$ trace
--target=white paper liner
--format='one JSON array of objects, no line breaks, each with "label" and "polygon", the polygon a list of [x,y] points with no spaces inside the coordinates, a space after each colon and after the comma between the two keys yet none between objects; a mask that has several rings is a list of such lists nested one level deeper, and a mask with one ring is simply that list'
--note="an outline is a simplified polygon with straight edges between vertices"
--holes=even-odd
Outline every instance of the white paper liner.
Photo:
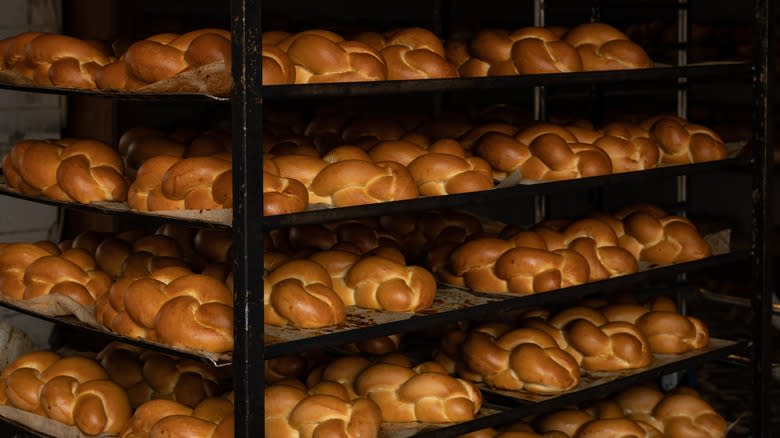
[{"label": "white paper liner", "polygon": [[[569,391],[565,392],[567,394],[581,391],[600,386],[618,379],[648,371],[657,368],[737,344],[737,342],[715,338],[711,338],[708,346],[703,349],[689,352],[678,355],[667,355],[655,354],[650,365],[644,368],[612,372],[591,372],[583,370],[580,382],[575,388]],[[546,401],[557,397],[564,393],[548,395],[535,394],[524,391],[511,391],[495,389],[483,384],[478,384],[480,390],[486,393],[493,393],[519,400],[538,403]]]},{"label": "white paper liner", "polygon": [[0,417],[7,419],[49,436],[59,438],[76,438],[115,437],[119,434],[102,434],[95,436],[85,435],[76,426],[69,426],[46,417],[41,416],[9,406],[0,406]]}]

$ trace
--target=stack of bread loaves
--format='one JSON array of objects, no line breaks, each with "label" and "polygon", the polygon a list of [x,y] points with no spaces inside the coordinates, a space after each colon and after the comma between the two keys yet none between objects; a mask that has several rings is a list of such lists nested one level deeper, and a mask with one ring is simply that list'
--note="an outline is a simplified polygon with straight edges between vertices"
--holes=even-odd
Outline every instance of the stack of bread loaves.
[{"label": "stack of bread loaves", "polygon": [[565,392],[575,387],[579,383],[580,369],[590,372],[609,372],[640,368],[650,365],[652,354],[680,354],[704,348],[710,343],[707,327],[698,319],[680,314],[670,299],[661,297],[646,305],[632,304],[609,304],[599,308],[580,306],[571,307],[553,314],[547,311],[530,311],[516,323],[488,323],[466,331],[462,327],[445,334],[434,359],[450,372],[472,381],[483,382],[499,389],[547,394]]},{"label": "stack of bread loaves", "polygon": [[111,380],[105,370],[94,360],[79,356],[63,357],[51,352],[39,351],[21,356],[4,369],[0,375],[0,404],[44,416],[69,426],[74,426],[87,435],[117,434],[129,424],[131,414],[131,408],[126,391]]}]

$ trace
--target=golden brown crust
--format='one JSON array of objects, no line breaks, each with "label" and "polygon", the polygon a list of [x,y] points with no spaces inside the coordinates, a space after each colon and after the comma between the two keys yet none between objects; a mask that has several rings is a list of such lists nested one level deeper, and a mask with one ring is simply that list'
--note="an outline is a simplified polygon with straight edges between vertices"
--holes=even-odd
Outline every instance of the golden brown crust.
[{"label": "golden brown crust", "polygon": [[563,40],[576,48],[581,58],[584,71],[633,69],[648,68],[653,67],[653,62],[641,47],[629,40],[627,36],[618,30],[608,25],[601,23],[590,23],[577,26],[566,33]]},{"label": "golden brown crust", "polygon": [[108,380],[108,376],[101,366],[93,360],[78,356],[63,358],[54,353],[39,351],[22,356],[5,368],[0,378],[3,404],[47,417],[65,424],[78,427],[80,431],[88,435],[119,433],[130,422],[131,408],[125,390],[115,383]]},{"label": "golden brown crust", "polygon": [[106,144],[95,140],[81,139],[64,139],[60,140],[25,140],[17,143],[3,159],[3,170],[10,185],[25,194],[48,197],[55,200],[85,203],[96,201],[124,201],[127,195],[127,183],[124,178],[122,161],[116,151]]}]

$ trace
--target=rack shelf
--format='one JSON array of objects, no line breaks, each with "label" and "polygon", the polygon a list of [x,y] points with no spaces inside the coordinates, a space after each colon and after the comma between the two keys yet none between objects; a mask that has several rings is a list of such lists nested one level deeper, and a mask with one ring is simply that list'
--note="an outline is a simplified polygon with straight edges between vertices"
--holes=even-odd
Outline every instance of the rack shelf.
[{"label": "rack shelf", "polygon": [[193,218],[132,210],[122,203],[116,202],[106,202],[83,204],[59,201],[41,197],[23,194],[13,189],[5,183],[4,177],[0,177],[0,195],[8,196],[29,201],[58,207],[104,214],[127,217],[153,222],[175,223],[188,226],[205,228],[230,229],[232,216],[230,212],[207,211],[199,218]]},{"label": "rack shelf", "polygon": [[683,165],[667,166],[646,170],[570,180],[521,185],[484,191],[452,195],[420,198],[409,200],[327,209],[310,210],[304,212],[263,217],[263,228],[269,229],[361,218],[398,213],[409,213],[440,208],[452,208],[483,203],[502,201],[523,197],[552,194],[607,186],[617,184],[639,183],[652,178],[686,175],[723,170],[747,169],[751,162],[748,156],[709,162]]},{"label": "rack shelf", "polygon": [[607,395],[659,376],[695,367],[705,362],[726,358],[733,354],[742,354],[750,348],[747,342],[735,342],[713,339],[710,346],[702,351],[689,353],[682,355],[677,359],[665,360],[656,357],[650,367],[630,372],[620,373],[621,377],[599,383],[598,385],[548,398],[537,402],[523,402],[513,398],[505,397],[496,397],[486,393],[486,399],[498,405],[511,403],[515,405],[499,413],[483,417],[470,422],[445,427],[415,435],[420,437],[455,436],[479,429],[516,422],[526,417],[552,411],[585,401],[594,400]]},{"label": "rack shelf", "polygon": [[[645,81],[671,80],[683,77],[689,78],[726,76],[752,73],[752,66],[746,62],[712,62],[679,66],[660,65],[647,69],[546,74],[490,77],[439,79],[384,81],[346,83],[300,84],[265,86],[262,92],[262,98],[272,100],[302,98],[317,98],[343,96],[364,96],[379,95],[497,89],[551,85],[570,85],[630,81],[634,82]],[[126,93],[51,87],[41,87],[0,83],[0,89],[62,95],[98,97],[120,100],[148,101],[205,102],[229,102],[231,98],[195,93]]]},{"label": "rack shelf", "polygon": [[630,81],[634,82],[645,81],[672,80],[683,77],[708,77],[727,76],[752,73],[752,65],[742,62],[712,62],[679,66],[671,66],[661,65],[647,69],[545,74],[491,77],[389,81],[292,85],[281,85],[264,87],[262,93],[263,99],[274,100],[300,98],[318,98],[342,96],[363,96],[395,94],[423,93],[504,89],[537,86],[589,84]]},{"label": "rack shelf", "polygon": [[[751,255],[751,251],[736,251],[719,255],[696,261],[652,269],[629,275],[557,290],[552,292],[523,296],[472,294],[465,291],[440,291],[433,305],[421,315],[372,311],[365,309],[348,309],[347,321],[342,327],[314,330],[289,330],[268,326],[264,329],[266,336],[272,336],[266,339],[265,359],[301,352],[337,346],[365,339],[431,327],[438,327],[457,321],[478,319],[517,309],[548,306],[557,304],[570,303],[576,299],[601,292],[634,286],[692,271],[722,266],[735,262],[747,260]],[[290,333],[296,333],[299,337],[291,340]]]},{"label": "rack shelf", "polygon": [[42,320],[50,322],[56,325],[72,328],[88,335],[114,340],[165,353],[176,356],[189,358],[195,360],[219,367],[230,365],[230,360],[229,355],[222,355],[222,358],[208,357],[159,343],[145,340],[140,338],[132,338],[124,336],[94,327],[83,322],[72,316],[50,316],[41,314],[5,301],[0,301],[0,307],[8,308],[17,312],[26,314]]}]

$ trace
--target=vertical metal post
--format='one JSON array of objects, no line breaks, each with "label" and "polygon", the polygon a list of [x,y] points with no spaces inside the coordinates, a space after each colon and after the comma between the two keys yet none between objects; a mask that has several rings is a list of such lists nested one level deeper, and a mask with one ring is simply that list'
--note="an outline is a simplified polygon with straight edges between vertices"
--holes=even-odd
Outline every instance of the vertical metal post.
[{"label": "vertical metal post", "polygon": [[[534,119],[538,121],[547,121],[546,95],[545,90],[543,86],[536,86],[534,89]],[[548,198],[544,195],[538,195],[534,197],[534,221],[539,222],[547,218],[548,212]],[[544,0],[534,0],[534,26],[538,27],[542,27],[546,26],[545,8]]]},{"label": "vertical metal post", "polygon": [[[689,27],[688,4],[688,0],[677,0],[678,7],[677,14],[677,64],[681,66],[688,64]],[[682,118],[687,118],[688,106],[687,78],[679,78],[678,81],[676,101],[677,105],[677,115]],[[676,200],[679,205],[684,205],[688,199],[688,180],[686,175],[677,176],[677,189]],[[681,214],[685,215],[684,210]]]},{"label": "vertical metal post", "polygon": [[234,342],[233,360],[235,399],[235,436],[239,438],[261,437],[264,429],[264,355],[261,280],[263,252],[262,238],[262,178],[261,173],[262,161],[261,38],[261,0],[231,0],[232,58],[233,87],[231,105],[232,114],[233,166],[233,240],[234,262],[233,268],[234,282]]},{"label": "vertical metal post", "polygon": [[772,165],[772,147],[774,140],[773,123],[775,122],[773,105],[774,101],[775,33],[774,24],[776,19],[774,2],[770,0],[754,0],[754,75],[753,80],[754,96],[753,157],[755,161],[753,167],[753,177],[752,206],[753,214],[752,239],[754,255],[753,262],[753,288],[752,305],[754,316],[752,354],[753,379],[752,436],[759,437],[767,437],[772,435],[770,428],[770,409],[769,386],[772,381],[771,364],[771,327],[772,303],[771,276],[772,266],[770,258],[769,245],[772,222],[770,205]]}]

